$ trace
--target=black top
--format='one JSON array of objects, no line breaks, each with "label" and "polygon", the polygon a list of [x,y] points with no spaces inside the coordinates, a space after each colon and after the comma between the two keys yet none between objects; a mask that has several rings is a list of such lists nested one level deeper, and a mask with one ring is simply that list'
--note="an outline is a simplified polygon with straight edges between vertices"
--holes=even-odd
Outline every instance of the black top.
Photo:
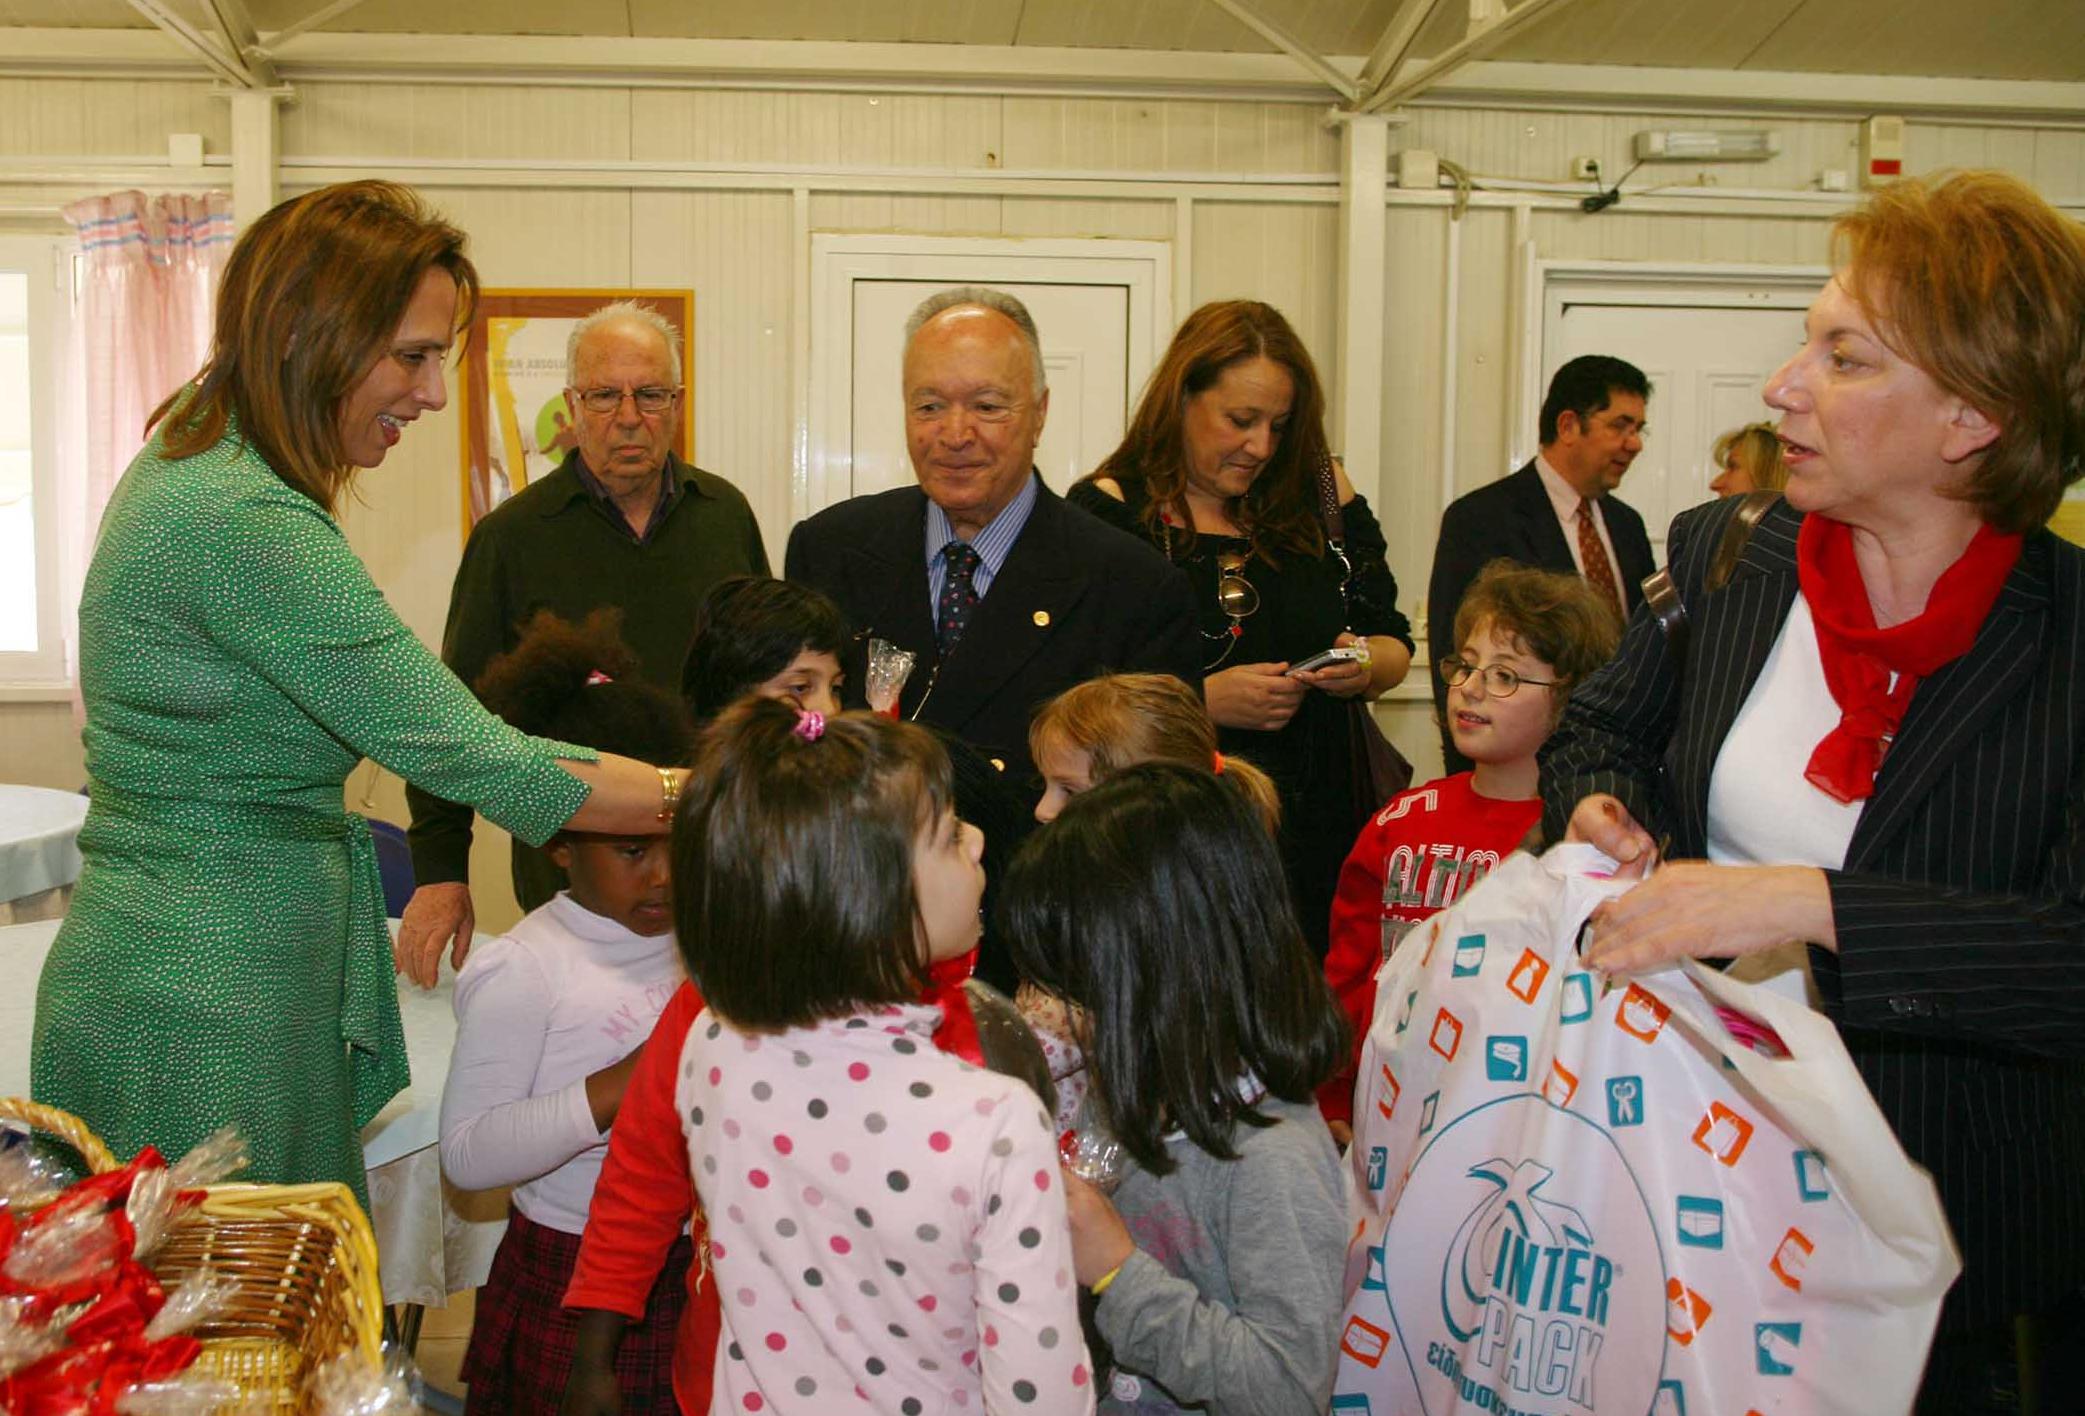
[{"label": "black top", "polygon": [[[1343,507],[1345,552],[1352,565],[1351,600],[1341,590],[1347,571],[1330,547],[1317,557],[1277,552],[1278,564],[1251,553],[1249,539],[1171,528],[1164,550],[1188,577],[1203,639],[1205,674],[1252,662],[1296,662],[1332,646],[1339,632],[1396,638],[1411,647],[1410,621],[1396,608],[1396,584],[1386,562],[1386,539],[1364,498],[1357,496]],[[1336,874],[1352,842],[1358,803],[1350,753],[1347,703],[1324,693],[1310,693],[1284,728],[1273,732],[1220,727],[1221,750],[1238,753],[1269,773],[1280,791],[1283,810],[1283,846],[1307,939],[1322,954]],[[1142,479],[1125,479],[1121,502],[1086,480],[1074,486],[1066,500],[1116,526],[1151,540],[1142,514],[1148,496]],[[1243,574],[1259,593],[1259,609],[1243,620],[1234,646],[1218,597],[1218,556],[1227,552],[1249,555]]]}]

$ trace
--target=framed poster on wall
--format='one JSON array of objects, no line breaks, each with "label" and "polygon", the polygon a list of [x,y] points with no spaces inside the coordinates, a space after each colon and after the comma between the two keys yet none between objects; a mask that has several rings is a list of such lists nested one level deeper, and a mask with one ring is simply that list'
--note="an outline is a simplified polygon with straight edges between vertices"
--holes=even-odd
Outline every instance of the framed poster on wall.
[{"label": "framed poster on wall", "polygon": [[609,303],[628,299],[658,312],[681,336],[683,397],[674,450],[684,461],[693,462],[693,294],[692,290],[631,289],[561,290],[483,289],[471,323],[459,381],[464,392],[461,426],[463,529],[466,539],[477,520],[523,487],[557,468],[576,441],[564,395],[568,337],[578,320]]}]

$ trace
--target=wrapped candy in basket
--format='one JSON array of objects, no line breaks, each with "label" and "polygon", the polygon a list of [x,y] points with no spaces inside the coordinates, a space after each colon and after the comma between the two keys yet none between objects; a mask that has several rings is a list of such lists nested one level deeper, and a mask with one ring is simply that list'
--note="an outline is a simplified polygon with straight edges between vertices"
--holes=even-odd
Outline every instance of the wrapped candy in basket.
[{"label": "wrapped candy in basket", "polygon": [[[0,1411],[10,1416],[358,1416],[414,1410],[403,1374],[384,1367],[376,1250],[368,1221],[346,1186],[213,1183],[244,1164],[244,1146],[225,1131],[170,1166],[151,1148],[124,1165],[75,1116],[22,1099],[0,1098]],[[54,1138],[78,1155],[89,1176],[70,1186],[26,1139],[31,1132]]]}]

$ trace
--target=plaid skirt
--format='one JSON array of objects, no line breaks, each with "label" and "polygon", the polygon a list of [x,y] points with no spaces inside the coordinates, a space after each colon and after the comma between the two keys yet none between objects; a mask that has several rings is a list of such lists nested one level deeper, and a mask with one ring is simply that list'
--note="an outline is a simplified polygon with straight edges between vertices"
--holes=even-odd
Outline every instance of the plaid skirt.
[{"label": "plaid skirt", "polygon": [[[533,1222],[517,1210],[510,1210],[509,1228],[498,1249],[486,1285],[478,1291],[474,1322],[461,1373],[468,1387],[466,1411],[492,1416],[557,1416],[575,1352],[576,1315],[562,1307],[562,1298],[574,1271],[581,1237]],[[651,1292],[643,1321],[627,1329],[616,1362],[624,1412],[631,1416],[678,1416],[671,1378],[673,1343],[687,1299],[687,1270],[693,1258],[693,1244],[685,1234],[676,1241]]]}]

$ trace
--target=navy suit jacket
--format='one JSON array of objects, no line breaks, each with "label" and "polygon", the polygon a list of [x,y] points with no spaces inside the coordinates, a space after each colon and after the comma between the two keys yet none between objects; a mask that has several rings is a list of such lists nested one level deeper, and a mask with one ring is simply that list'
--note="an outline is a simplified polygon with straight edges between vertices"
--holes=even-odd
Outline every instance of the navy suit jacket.
[{"label": "navy suit jacket", "polygon": [[[1455,652],[1453,628],[1457,609],[1469,585],[1488,562],[1501,557],[1530,567],[1576,575],[1577,567],[1549,496],[1532,460],[1508,476],[1471,492],[1451,503],[1442,519],[1428,592],[1428,654],[1437,661]],[[1599,503],[1630,614],[1642,599],[1641,581],[1657,569],[1643,520],[1633,509],[1610,494]],[[1472,764],[1455,749],[1445,720],[1446,686],[1428,665],[1448,774],[1469,770]]]},{"label": "navy suit jacket", "polygon": [[902,715],[945,729],[996,761],[1023,789],[1034,772],[1027,744],[1028,722],[1040,704],[1077,683],[1108,670],[1169,672],[1199,687],[1202,649],[1187,578],[1149,545],[1064,502],[1045,486],[954,652],[943,662],[935,633],[924,546],[927,497],[914,486],[848,499],[799,523],[788,542],[784,574],[832,596],[859,635],[845,662],[848,706],[863,704],[865,643],[871,633],[919,656],[901,699]]},{"label": "navy suit jacket", "polygon": [[[1918,685],[1838,870],[1826,871],[1839,949],[1810,949],[1813,978],[1860,1071],[1911,1158],[1933,1174],[1964,1259],[1964,1273],[1943,1312],[1943,1330],[1987,1325],[2073,1296],[2085,1280],[2085,919],[2085,553],[2045,531],[2032,533],[1969,651]],[[1634,617],[1615,659],[1576,690],[1542,757],[1546,836],[1559,840],[1573,805],[1592,791],[1616,794],[1674,860],[1706,856],[1709,782],[1724,739],[1763,669],[1799,589],[1794,546],[1802,515],[1778,502],[1755,529],[1729,581],[1713,595],[1702,590],[1709,564],[1740,498],[1684,512],[1672,525],[1668,558],[1691,624],[1683,660],[1672,653],[1654,616]]]}]

